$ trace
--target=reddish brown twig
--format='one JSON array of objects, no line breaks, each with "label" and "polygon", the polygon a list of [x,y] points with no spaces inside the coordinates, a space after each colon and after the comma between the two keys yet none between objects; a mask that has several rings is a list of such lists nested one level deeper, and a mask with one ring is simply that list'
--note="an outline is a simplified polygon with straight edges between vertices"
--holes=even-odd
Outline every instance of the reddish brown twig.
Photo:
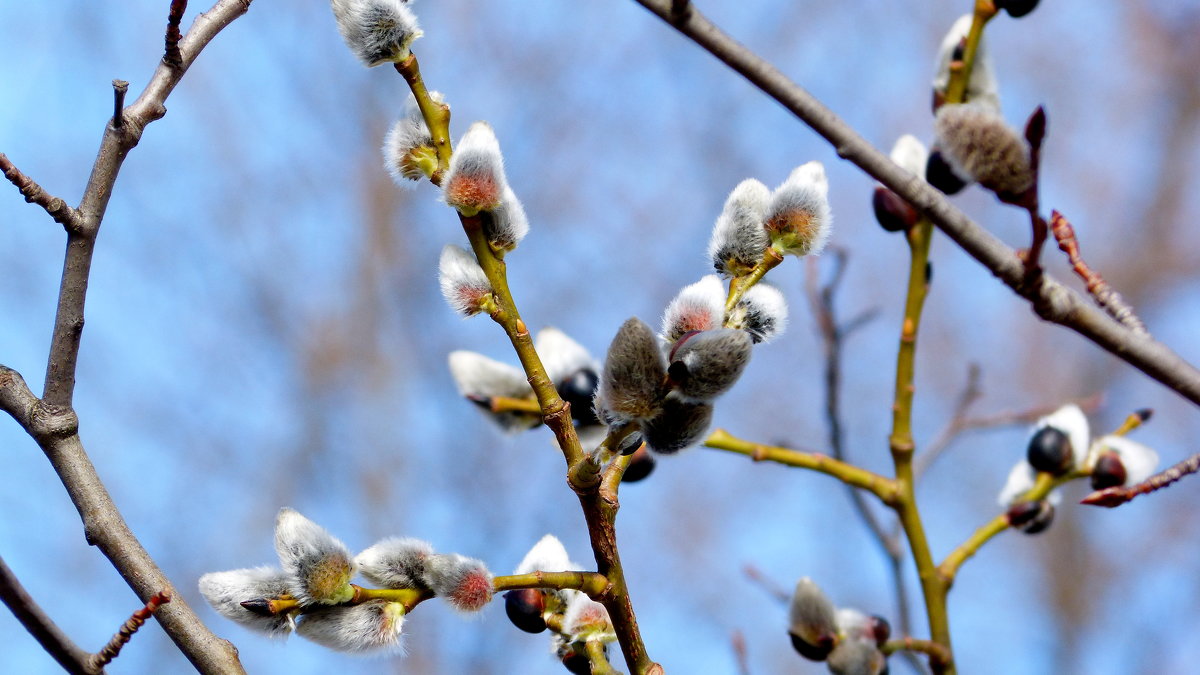
[{"label": "reddish brown twig", "polygon": [[172,0],[169,11],[168,24],[165,35],[165,47],[164,62],[173,68],[181,68],[183,63],[182,56],[179,47],[179,43],[182,37],[179,27],[187,5],[187,0]]},{"label": "reddish brown twig", "polygon": [[1188,475],[1200,471],[1200,452],[1139,483],[1131,486],[1118,486],[1108,488],[1091,493],[1080,502],[1083,504],[1101,506],[1111,508],[1121,505],[1140,495],[1147,494],[1162,489]]},{"label": "reddish brown twig", "polygon": [[20,191],[26,202],[38,204],[56,221],[70,229],[77,229],[79,218],[78,212],[61,199],[48,193],[36,182],[17,168],[4,154],[0,152],[0,172]]},{"label": "reddish brown twig", "polygon": [[132,636],[153,614],[161,605],[169,603],[172,597],[166,592],[158,592],[141,608],[135,611],[130,618],[122,625],[118,631],[100,651],[90,657],[90,664],[97,672],[118,656],[124,645],[128,643]]},{"label": "reddish brown twig", "polygon": [[747,643],[743,631],[735,629],[731,635],[731,645],[738,668],[739,675],[749,675],[750,673]]},{"label": "reddish brown twig", "polygon": [[1118,292],[1113,289],[1102,277],[1085,263],[1080,254],[1077,240],[1073,228],[1068,220],[1059,211],[1052,211],[1050,226],[1061,250],[1066,253],[1075,273],[1085,282],[1087,290],[1099,305],[1113,318],[1130,329],[1142,335],[1149,335],[1146,327]]}]

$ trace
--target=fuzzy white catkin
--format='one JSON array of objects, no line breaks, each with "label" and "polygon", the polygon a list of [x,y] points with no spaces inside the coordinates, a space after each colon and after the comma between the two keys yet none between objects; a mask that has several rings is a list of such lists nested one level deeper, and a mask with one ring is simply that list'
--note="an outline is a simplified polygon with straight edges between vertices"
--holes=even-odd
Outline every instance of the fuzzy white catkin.
[{"label": "fuzzy white catkin", "polygon": [[369,67],[401,60],[407,57],[412,42],[423,35],[415,15],[408,7],[405,0],[331,0],[331,6],[341,35],[354,54]]},{"label": "fuzzy white catkin", "polygon": [[514,574],[519,575],[539,571],[556,572],[582,569],[569,559],[569,555],[560,540],[552,534],[546,534],[530,550],[515,569]]},{"label": "fuzzy white catkin", "polygon": [[563,633],[570,636],[574,639],[604,639],[610,637],[614,637],[608,612],[603,605],[591,599],[583,593],[571,597],[562,621]]},{"label": "fuzzy white catkin", "polygon": [[837,632],[835,608],[817,584],[805,576],[797,582],[789,606],[789,631],[815,647],[833,639]]},{"label": "fuzzy white catkin", "polygon": [[291,592],[290,576],[280,569],[263,566],[259,567],[209,573],[201,576],[198,583],[201,594],[218,613],[250,629],[265,633],[273,637],[285,637],[296,628],[291,612],[268,617],[247,610],[240,603],[253,600],[278,598]]},{"label": "fuzzy white catkin", "polygon": [[717,275],[711,273],[698,281],[683,288],[670,303],[664,313],[661,330],[663,339],[672,344],[687,332],[718,328],[722,325],[724,314],[725,290],[724,285]]},{"label": "fuzzy white catkin", "polygon": [[[382,149],[385,168],[400,187],[410,187],[415,180],[422,178],[423,174],[406,159],[414,149],[424,146],[432,147],[434,142],[414,96],[410,94],[406,103],[404,115],[394,124],[385,137]],[[443,102],[443,97],[437,90],[428,92],[432,100],[439,103]]]},{"label": "fuzzy white catkin", "polygon": [[1019,195],[1032,186],[1034,178],[1030,161],[1030,148],[1028,142],[1015,130],[1008,126],[1000,115],[980,104],[969,103],[958,105],[944,105],[938,111],[935,121],[935,127],[942,155],[956,173],[973,179],[985,187],[1000,194]]},{"label": "fuzzy white catkin", "polygon": [[302,615],[296,633],[318,644],[337,651],[361,655],[390,653],[402,651],[401,634],[405,616],[402,604],[383,600],[370,600],[361,604],[320,608]]},{"label": "fuzzy white catkin", "polygon": [[455,312],[467,317],[481,312],[479,301],[492,290],[486,275],[472,253],[456,245],[448,244],[443,249],[439,262],[439,278],[441,291],[447,302]]},{"label": "fuzzy white catkin", "polygon": [[[524,373],[511,365],[491,359],[478,353],[462,350],[458,350],[450,353],[448,360],[451,373],[461,395],[473,400],[488,399],[495,397],[520,398],[531,396],[533,392]],[[481,407],[484,413],[504,431],[514,433],[531,428],[541,422],[541,415],[509,411],[495,412]]]},{"label": "fuzzy white catkin", "polygon": [[788,319],[788,307],[783,295],[776,287],[760,282],[744,294],[735,311],[735,326],[748,332],[755,343],[766,343],[780,336],[786,330]]},{"label": "fuzzy white catkin", "polygon": [[724,274],[732,274],[751,268],[761,260],[769,241],[764,225],[771,196],[770,190],[758,180],[751,178],[743,181],[735,187],[725,202],[722,212],[715,223],[708,249],[708,255],[717,272]]},{"label": "fuzzy white catkin", "polygon": [[922,142],[911,134],[904,134],[897,139],[890,153],[890,158],[894,163],[920,178],[924,179],[928,157],[928,150]]},{"label": "fuzzy white catkin", "polygon": [[304,605],[316,603],[323,604],[334,604],[349,600],[354,591],[348,584],[356,569],[347,547],[322,527],[290,508],[282,508],[277,518],[275,534],[275,546],[283,569],[290,577],[290,593]]},{"label": "fuzzy white catkin", "polygon": [[[966,101],[978,103],[998,112],[1000,108],[998,84],[986,45],[986,38],[981,36],[976,53],[976,57],[966,92]],[[950,67],[955,51],[968,34],[973,18],[971,14],[965,14],[958,19],[944,37],[938,52],[933,83],[934,90],[943,96],[946,94],[950,79]]]},{"label": "fuzzy white catkin", "polygon": [[773,193],[767,216],[767,229],[774,245],[785,253],[799,256],[820,254],[827,242],[832,230],[832,214],[828,201],[828,184],[823,165],[816,161],[811,161],[794,169],[789,176]]},{"label": "fuzzy white catkin", "polygon": [[537,333],[534,344],[549,378],[553,383],[584,369],[588,369],[598,372],[600,368],[598,363],[584,347],[557,328],[547,327]]},{"label": "fuzzy white catkin", "polygon": [[500,205],[508,188],[499,143],[492,128],[487,122],[479,121],[472,124],[457,145],[443,179],[443,197],[446,203],[460,211],[464,216],[474,216],[480,211],[491,211]]},{"label": "fuzzy white catkin", "polygon": [[485,233],[489,242],[494,248],[505,251],[514,249],[523,238],[527,235],[530,228],[527,216],[523,206],[512,189],[505,185],[500,203],[492,212],[491,220],[485,220]]},{"label": "fuzzy white catkin", "polygon": [[394,537],[381,540],[357,555],[355,561],[362,576],[378,586],[395,589],[425,589],[423,579],[425,568],[425,561],[435,552],[428,542],[414,538],[398,538]]}]

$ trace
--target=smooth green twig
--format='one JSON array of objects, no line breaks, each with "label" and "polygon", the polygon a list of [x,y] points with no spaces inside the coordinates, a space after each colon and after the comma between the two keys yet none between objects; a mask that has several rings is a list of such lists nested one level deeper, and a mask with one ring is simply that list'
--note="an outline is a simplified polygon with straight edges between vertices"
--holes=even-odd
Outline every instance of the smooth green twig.
[{"label": "smooth green twig", "polygon": [[450,117],[450,109],[448,105],[434,100],[427,89],[420,72],[419,65],[415,54],[410,53],[408,57],[394,64],[395,69],[404,77],[412,92],[430,133],[438,159],[438,168],[430,177],[431,182],[440,186],[443,174],[448,167],[452,152],[449,127]]},{"label": "smooth green twig", "polygon": [[499,576],[493,578],[493,587],[496,593],[510,590],[530,588],[569,589],[582,591],[595,600],[603,598],[610,588],[609,580],[603,575],[593,572],[576,571],[568,572],[552,572],[537,571],[526,574]]},{"label": "smooth green twig", "polygon": [[952,64],[945,99],[945,103],[960,103],[964,102],[970,76],[974,66],[985,25],[998,13],[993,0],[975,0],[972,24],[967,36],[961,65]]},{"label": "smooth green twig", "polygon": [[756,461],[768,461],[790,466],[812,470],[834,477],[849,485],[866,490],[877,496],[884,504],[895,504],[898,487],[895,481],[845,462],[840,461],[826,454],[795,450],[761,444],[737,438],[721,428],[711,433],[704,443],[706,447],[745,455]]},{"label": "smooth green twig", "polygon": [[888,641],[880,649],[885,654],[892,654],[898,652],[917,652],[927,654],[930,658],[931,662],[945,664],[951,660],[951,654],[944,646],[934,641],[917,639],[909,637],[905,637]]},{"label": "smooth green twig", "polygon": [[587,640],[584,644],[587,657],[591,664],[591,675],[622,675],[609,663],[605,649],[605,643],[598,640]]},{"label": "smooth green twig", "polygon": [[764,253],[762,260],[746,275],[735,277],[731,280],[725,308],[725,320],[728,321],[731,312],[736,308],[737,304],[746,292],[755,285],[772,269],[782,263],[783,255],[769,246]]}]

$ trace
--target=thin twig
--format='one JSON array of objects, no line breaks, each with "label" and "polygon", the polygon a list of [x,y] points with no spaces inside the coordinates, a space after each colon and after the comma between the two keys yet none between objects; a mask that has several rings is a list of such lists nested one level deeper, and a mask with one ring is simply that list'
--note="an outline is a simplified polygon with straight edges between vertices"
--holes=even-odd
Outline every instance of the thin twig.
[{"label": "thin twig", "polygon": [[1200,371],[1163,344],[1132,331],[1092,306],[1078,294],[1043,272],[1033,284],[1026,283],[1024,264],[1014,251],[948,201],[945,196],[909,172],[898,167],[816,99],[774,67],[724,33],[694,8],[684,20],[672,20],[669,0],[636,0],[768,94],[828,141],[843,156],[923,212],[956,243],[1022,297],[1028,299],[1039,317],[1077,332],[1194,403],[1200,404]]},{"label": "thin twig", "polygon": [[1140,495],[1147,494],[1164,488],[1186,476],[1200,471],[1200,452],[1154,475],[1142,482],[1131,486],[1116,486],[1093,492],[1083,499],[1080,503],[1112,508],[1125,503]]},{"label": "thin twig", "polygon": [[774,581],[766,576],[757,566],[748,563],[743,566],[743,572],[747,579],[757,585],[778,602],[786,607],[790,602],[791,596],[790,592]]},{"label": "thin twig", "polygon": [[1097,273],[1090,268],[1081,257],[1074,229],[1068,220],[1055,209],[1051,215],[1050,227],[1058,243],[1059,248],[1067,255],[1074,271],[1084,281],[1087,290],[1092,296],[1098,305],[1112,317],[1133,331],[1148,336],[1148,330],[1129,304]]},{"label": "thin twig", "polygon": [[126,80],[114,79],[112,82],[114,93],[114,110],[112,120],[112,124],[114,128],[119,129],[124,125],[123,111],[129,84]]},{"label": "thin twig", "polygon": [[30,596],[1,557],[0,559],[0,599],[10,610],[16,618],[54,660],[68,673],[75,675],[94,675],[98,670],[91,669],[89,662],[90,654],[75,644],[53,621]]},{"label": "thin twig", "polygon": [[737,671],[739,675],[750,675],[749,659],[747,642],[743,633],[741,630],[736,629],[731,633],[730,640],[731,648],[733,652],[737,666]]},{"label": "thin twig", "polygon": [[80,216],[78,212],[63,200],[46,192],[39,184],[18,169],[5,154],[0,153],[0,171],[13,185],[17,187],[27,203],[35,203],[43,208],[51,217],[54,221],[63,225],[69,230],[76,229],[79,225]]},{"label": "thin twig", "polygon": [[122,625],[118,631],[100,651],[90,657],[89,662],[96,671],[100,670],[118,656],[121,650],[130,640],[133,635],[155,612],[162,605],[169,603],[171,599],[170,593],[160,592],[150,598],[143,607],[135,611],[130,618]]},{"label": "thin twig", "polygon": [[183,60],[179,46],[181,35],[179,27],[187,5],[187,0],[172,0],[169,11],[168,24],[165,34],[165,51],[163,61],[172,68],[182,68]]}]

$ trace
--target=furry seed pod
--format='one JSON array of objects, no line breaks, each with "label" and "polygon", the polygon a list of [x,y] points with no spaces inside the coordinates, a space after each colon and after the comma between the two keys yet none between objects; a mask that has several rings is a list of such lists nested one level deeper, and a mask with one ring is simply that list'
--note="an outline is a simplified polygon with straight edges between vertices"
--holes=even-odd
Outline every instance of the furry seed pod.
[{"label": "furry seed pod", "polygon": [[[945,98],[950,80],[951,62],[962,59],[962,47],[970,29],[973,18],[970,13],[960,17],[945,36],[938,52],[933,83],[936,109]],[[994,111],[999,111],[1000,107],[998,84],[985,43],[985,38],[981,37],[976,54],[975,61],[965,95],[965,101],[982,104]]]},{"label": "furry seed pod", "polygon": [[771,192],[762,182],[751,178],[743,181],[731,192],[715,224],[708,249],[709,257],[718,273],[736,276],[748,274],[761,259],[770,242],[765,229],[766,212],[771,200]]},{"label": "furry seed pod", "polygon": [[624,420],[646,419],[657,414],[662,406],[662,385],[666,376],[666,366],[655,335],[646,324],[632,317],[621,326],[609,347],[597,396],[597,408],[605,411],[604,418]]},{"label": "furry seed pod", "polygon": [[385,588],[402,589],[424,589],[425,562],[434,552],[433,547],[427,542],[413,538],[388,538],[379,541],[356,556],[355,561],[362,576],[372,583]]},{"label": "furry seed pod", "polygon": [[838,628],[836,620],[835,608],[818,586],[810,579],[806,577],[799,580],[792,595],[789,608],[789,625],[788,629],[794,649],[804,658],[815,661],[824,661],[836,645]]},{"label": "furry seed pod", "polygon": [[514,433],[526,430],[541,424],[541,414],[513,411],[493,412],[490,401],[494,397],[514,398],[519,399],[534,396],[525,374],[517,368],[470,351],[458,350],[449,354],[449,367],[460,394],[477,405],[482,412],[505,432]]},{"label": "furry seed pod", "polygon": [[741,375],[749,361],[753,341],[748,332],[735,329],[715,329],[686,335],[673,346],[668,371],[671,382],[680,396],[693,401],[711,401],[731,387]]},{"label": "furry seed pod", "polygon": [[698,281],[683,288],[669,304],[664,314],[661,331],[662,338],[672,344],[688,332],[709,330],[721,327],[724,319],[725,287],[719,276],[710,274],[703,277]]},{"label": "furry seed pod", "polygon": [[731,314],[729,326],[743,330],[748,333],[755,344],[769,342],[784,333],[788,319],[788,308],[783,295],[777,288],[760,282],[745,293]]},{"label": "furry seed pod", "polygon": [[506,185],[499,205],[492,212],[491,219],[484,219],[484,231],[490,246],[496,251],[510,251],[516,248],[517,244],[527,235],[530,226],[524,208],[514,192]]},{"label": "furry seed pod", "polygon": [[426,587],[445,600],[451,607],[464,612],[477,612],[489,603],[493,596],[492,575],[482,561],[457,554],[433,554],[426,557],[422,578]]},{"label": "furry seed pod", "polygon": [[651,450],[660,454],[672,454],[695,445],[703,439],[712,421],[713,406],[708,403],[687,401],[673,394],[665,398],[661,412],[657,416],[641,422],[641,430],[647,446]]},{"label": "furry seed pod", "polygon": [[360,60],[369,67],[402,60],[408,56],[411,43],[423,35],[415,15],[408,7],[405,0],[332,0],[331,5],[340,32],[345,42]]},{"label": "furry seed pod", "polygon": [[892,148],[889,156],[892,162],[918,177],[923,177],[927,162],[928,151],[923,143],[912,134],[904,134],[897,139]]},{"label": "furry seed pod", "polygon": [[828,184],[823,166],[820,162],[812,161],[794,169],[786,181],[773,192],[767,215],[766,229],[772,245],[781,253],[801,256],[820,253],[827,242],[831,232],[832,216],[828,201]]},{"label": "furry seed pod", "polygon": [[492,289],[486,275],[472,253],[456,245],[448,244],[444,248],[439,261],[439,280],[442,293],[448,303],[454,311],[466,317],[472,316],[482,311],[483,303],[491,297]]},{"label": "furry seed pod", "polygon": [[936,114],[935,125],[942,157],[959,176],[967,176],[1003,197],[1021,195],[1033,185],[1034,177],[1030,161],[1031,152],[1029,144],[1021,134],[1007,125],[1001,116],[992,109],[980,104],[943,105]]},{"label": "furry seed pod", "polygon": [[290,576],[280,569],[265,566],[204,574],[199,580],[199,590],[212,607],[223,616],[253,630],[265,633],[273,637],[285,637],[295,629],[294,613],[288,612],[279,614],[261,613],[247,608],[243,603],[258,600],[270,600],[290,594]]},{"label": "furry seed pod", "polygon": [[830,672],[836,675],[881,675],[887,672],[886,656],[879,649],[881,643],[879,639],[882,630],[887,630],[885,621],[882,628],[878,623],[882,620],[850,608],[840,608],[836,616],[840,638],[836,647],[829,655],[827,662]]},{"label": "furry seed pod", "polygon": [[337,651],[358,654],[392,653],[402,651],[401,634],[405,616],[403,604],[382,600],[370,600],[360,604],[320,608],[302,615],[296,633],[318,644]]},{"label": "furry seed pod", "polygon": [[[1155,473],[1159,460],[1158,454],[1150,448],[1122,436],[1106,435],[1097,440],[1088,461],[1088,469],[1092,475],[1094,487],[1098,481],[1105,487],[1136,484],[1145,480]],[[1098,486],[1092,489],[1103,489]]]},{"label": "furry seed pod", "polygon": [[354,593],[350,583],[356,569],[347,547],[322,527],[290,508],[282,508],[278,514],[275,532],[275,546],[284,572],[289,575],[289,591],[302,605],[319,604],[336,604],[350,600]]},{"label": "furry seed pod", "polygon": [[592,600],[582,592],[572,598],[565,612],[562,623],[562,632],[573,641],[590,640],[610,641],[615,639],[607,609],[601,604]]},{"label": "furry seed pod", "polygon": [[[405,113],[392,127],[385,137],[383,145],[384,166],[397,184],[402,187],[406,187],[433,174],[439,164],[431,135],[414,96],[410,94],[405,107]],[[438,92],[431,90],[430,95],[433,100],[439,103],[443,102],[443,96]]]},{"label": "furry seed pod", "polygon": [[455,149],[443,180],[443,196],[446,203],[455,208],[464,216],[475,216],[481,211],[493,211],[500,206],[508,190],[499,143],[492,128],[487,122],[480,121],[472,124]]}]

